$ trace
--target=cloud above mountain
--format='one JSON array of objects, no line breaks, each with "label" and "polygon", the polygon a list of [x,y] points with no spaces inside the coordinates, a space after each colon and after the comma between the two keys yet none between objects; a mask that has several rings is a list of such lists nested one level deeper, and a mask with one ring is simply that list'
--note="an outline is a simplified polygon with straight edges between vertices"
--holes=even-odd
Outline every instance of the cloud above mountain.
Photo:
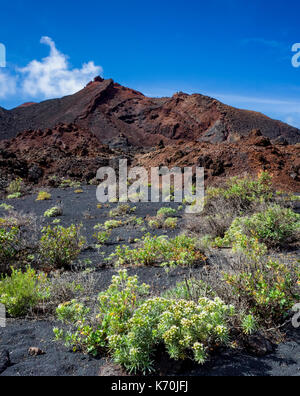
[{"label": "cloud above mountain", "polygon": [[49,37],[42,37],[40,43],[49,46],[50,50],[49,55],[41,60],[33,60],[24,67],[17,67],[13,75],[7,71],[0,71],[0,97],[4,98],[17,93],[25,97],[48,99],[73,94],[81,89],[96,76],[103,73],[102,67],[97,65],[92,61],[83,64],[81,68],[72,68],[68,60],[68,56],[58,50],[54,41]]}]

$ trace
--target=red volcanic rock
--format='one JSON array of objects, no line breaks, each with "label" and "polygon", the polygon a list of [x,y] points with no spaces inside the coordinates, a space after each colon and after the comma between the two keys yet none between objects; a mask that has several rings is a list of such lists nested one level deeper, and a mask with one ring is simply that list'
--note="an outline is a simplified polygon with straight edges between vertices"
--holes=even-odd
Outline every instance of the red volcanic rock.
[{"label": "red volcanic rock", "polygon": [[0,108],[0,140],[14,137],[20,132],[31,129],[35,130],[48,128],[52,129],[60,123],[68,124],[73,123],[84,129],[89,130],[104,143],[108,144],[122,134],[128,139],[129,144],[141,147],[155,147],[161,142],[167,145],[177,140],[218,143],[233,142],[249,135],[252,130],[259,129],[263,136],[273,140],[281,137],[291,144],[300,142],[300,134],[299,130],[281,122],[273,120],[259,113],[234,108],[223,104],[215,99],[198,94],[190,95],[179,93],[169,98],[149,98],[138,92],[115,83],[111,80],[104,80],[100,77],[96,77],[93,82],[89,83],[84,89],[73,95],[28,106],[23,106],[9,111]]},{"label": "red volcanic rock", "polygon": [[73,124],[60,124],[53,129],[39,129],[35,131],[29,130],[18,134],[16,138],[0,142],[0,163],[1,169],[0,176],[8,178],[17,174],[31,182],[38,183],[43,181],[50,175],[55,175],[58,177],[72,177],[87,181],[95,177],[97,170],[100,166],[107,166],[112,153],[108,146],[101,144],[99,140],[91,133]]},{"label": "red volcanic rock", "polygon": [[170,167],[200,166],[205,168],[206,183],[210,185],[217,185],[223,182],[225,178],[236,176],[241,176],[248,174],[255,176],[262,171],[268,171],[273,177],[274,184],[277,189],[282,189],[287,191],[300,192],[300,145],[293,145],[285,146],[263,145],[253,145],[253,139],[264,138],[261,136],[252,135],[233,143],[226,142],[222,144],[200,143],[185,143],[182,141],[173,144],[161,149],[157,149],[146,154],[141,154],[136,156],[134,165],[144,166],[147,168],[164,165]]}]

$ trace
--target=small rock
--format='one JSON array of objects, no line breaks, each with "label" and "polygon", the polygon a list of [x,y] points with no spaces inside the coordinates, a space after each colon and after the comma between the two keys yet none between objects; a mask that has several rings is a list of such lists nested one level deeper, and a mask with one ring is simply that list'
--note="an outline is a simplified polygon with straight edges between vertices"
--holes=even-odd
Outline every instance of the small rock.
[{"label": "small rock", "polygon": [[36,356],[34,357],[39,356],[47,354],[39,348],[35,347],[31,347],[30,349],[29,347],[28,354],[30,356]]},{"label": "small rock", "polygon": [[135,239],[133,238],[129,238],[128,241],[129,244],[134,244],[135,243]]},{"label": "small rock", "polygon": [[124,369],[120,366],[114,364],[110,362],[106,362],[100,369],[99,374],[100,377],[113,377],[111,376],[120,377],[125,377],[129,376]]},{"label": "small rock", "polygon": [[245,345],[248,352],[255,355],[256,356],[264,356],[273,352],[274,348],[270,341],[266,339],[263,335],[259,334],[257,334],[249,337],[246,342]]}]

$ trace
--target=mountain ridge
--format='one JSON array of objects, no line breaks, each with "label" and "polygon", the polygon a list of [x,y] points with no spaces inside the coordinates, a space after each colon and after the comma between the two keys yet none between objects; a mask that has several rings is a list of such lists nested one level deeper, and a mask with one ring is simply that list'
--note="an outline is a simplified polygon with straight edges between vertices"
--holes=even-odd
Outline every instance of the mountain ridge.
[{"label": "mountain ridge", "polygon": [[48,100],[38,103],[27,103],[11,110],[7,110],[0,107],[0,140],[11,139],[17,136],[20,132],[48,128],[54,128],[60,124],[75,124],[82,128],[90,130],[102,143],[108,144],[122,133],[132,145],[142,147],[154,147],[161,141],[167,144],[180,139],[188,141],[203,142],[209,142],[215,144],[226,142],[234,142],[242,136],[247,136],[255,129],[259,129],[263,135],[271,139],[283,138],[290,144],[300,143],[300,130],[280,121],[274,120],[260,113],[247,110],[238,109],[224,104],[216,99],[199,94],[190,95],[180,92],[171,97],[155,98],[148,97],[137,91],[117,84],[111,79],[105,80],[98,76],[78,93],[61,98]]}]

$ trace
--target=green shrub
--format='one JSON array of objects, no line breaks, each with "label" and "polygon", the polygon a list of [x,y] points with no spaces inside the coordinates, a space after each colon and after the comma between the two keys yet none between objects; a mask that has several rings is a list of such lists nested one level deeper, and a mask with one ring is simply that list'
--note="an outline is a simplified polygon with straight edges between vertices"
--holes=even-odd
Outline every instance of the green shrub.
[{"label": "green shrub", "polygon": [[23,180],[20,178],[18,178],[16,179],[10,183],[6,190],[7,190],[7,193],[11,195],[18,195],[18,197],[20,197],[22,192],[23,184]]},{"label": "green shrub", "polygon": [[233,177],[227,182],[225,187],[221,188],[211,188],[207,190],[206,200],[208,205],[210,200],[216,198],[220,197],[229,200],[234,201],[238,208],[242,209],[246,209],[254,202],[267,202],[271,200],[275,196],[275,192],[272,188],[272,179],[271,175],[266,172],[262,172],[256,179],[248,176],[243,178]]},{"label": "green shrub", "polygon": [[115,217],[124,216],[135,212],[136,208],[130,208],[132,207],[128,204],[122,204],[120,205],[114,209],[113,209],[109,212],[109,216],[111,217]]},{"label": "green shrub", "polygon": [[70,179],[66,179],[64,177],[61,181],[60,186],[60,188],[79,188],[81,187],[81,183],[77,181],[74,181]]},{"label": "green shrub", "polygon": [[177,214],[177,212],[176,210],[171,208],[165,207],[166,208],[161,208],[157,213],[157,217],[162,218],[171,217]]},{"label": "green shrub", "polygon": [[12,265],[12,260],[17,256],[19,249],[19,242],[20,232],[19,228],[15,226],[11,227],[1,227],[1,222],[0,224],[0,261],[4,266],[4,263],[11,263]]},{"label": "green shrub", "polygon": [[217,241],[218,245],[222,244],[227,245],[233,244],[235,246],[247,247],[251,239],[257,240],[259,243],[264,244],[269,248],[276,247],[286,247],[292,242],[299,239],[300,221],[300,215],[295,213],[291,209],[283,208],[277,205],[269,207],[265,212],[256,213],[250,217],[236,218],[229,229],[226,233],[224,239]]},{"label": "green shrub", "polygon": [[37,201],[41,201],[50,200],[51,198],[51,194],[47,192],[43,191],[40,191],[36,200]]},{"label": "green shrub", "polygon": [[23,195],[19,192],[15,192],[17,193],[9,194],[7,197],[7,199],[11,200],[13,199],[17,199],[21,197]]},{"label": "green shrub", "polygon": [[221,300],[217,299],[213,301],[204,298],[199,300],[198,303],[182,300],[177,301],[160,298],[154,298],[147,301],[135,311],[128,323],[128,328],[126,334],[110,337],[110,346],[113,351],[113,356],[116,362],[123,365],[129,372],[149,371],[153,370],[153,358],[158,347],[163,344],[171,358],[177,360],[184,360],[191,357],[198,363],[203,364],[207,359],[209,350],[217,344],[227,344],[229,340],[229,330],[227,322],[229,317],[235,313],[233,307],[226,306]]},{"label": "green shrub", "polygon": [[171,239],[165,236],[157,237],[149,234],[142,239],[140,248],[136,249],[131,249],[126,246],[118,246],[115,252],[111,257],[117,259],[116,265],[144,265],[151,266],[149,265],[159,264],[164,267],[168,268],[178,266],[176,265],[185,266],[190,266],[195,265],[206,260],[203,254],[196,248],[196,240],[185,235],[181,235]]},{"label": "green shrub", "polygon": [[246,258],[240,267],[236,267],[234,273],[223,273],[224,280],[229,287],[229,294],[236,297],[248,311],[256,317],[260,323],[267,325],[281,323],[288,315],[294,304],[300,301],[299,283],[300,279],[300,265],[295,263],[289,264],[281,263],[272,259],[252,259]]},{"label": "green shrub", "polygon": [[179,219],[170,217],[166,219],[164,223],[164,228],[169,229],[173,229],[177,228],[178,222],[178,220]]},{"label": "green shrub", "polygon": [[99,232],[94,234],[94,238],[96,238],[98,242],[98,246],[100,247],[106,244],[108,241],[111,235],[111,231],[101,231]]},{"label": "green shrub", "polygon": [[48,218],[52,218],[62,216],[63,212],[63,211],[62,207],[58,206],[56,206],[49,209],[44,213],[44,217]]},{"label": "green shrub", "polygon": [[98,300],[98,307],[99,315],[97,315],[97,324],[91,324],[87,317],[90,311],[76,301],[60,305],[57,309],[58,319],[62,322],[75,326],[75,330],[72,330],[65,333],[58,329],[53,329],[57,339],[63,339],[68,347],[72,346],[74,351],[80,350],[95,355],[97,355],[102,348],[109,348],[109,338],[122,333],[126,330],[127,322],[132,316],[134,311],[141,303],[149,290],[149,286],[144,284],[140,285],[136,276],[134,277],[129,277],[126,271],[119,271],[118,276],[113,276],[111,284],[107,291],[100,294]]},{"label": "green shrub", "polygon": [[42,230],[43,234],[40,241],[40,259],[46,264],[47,264],[53,268],[69,268],[73,262],[79,255],[86,242],[85,238],[80,235],[81,226],[72,225],[67,228],[61,226],[47,227]]},{"label": "green shrub", "polygon": [[158,229],[162,228],[162,222],[159,220],[155,218],[151,218],[153,219],[148,219],[148,223],[149,227],[154,229]]},{"label": "green shrub", "polygon": [[23,316],[25,315],[40,302],[49,297],[49,282],[46,275],[41,273],[37,273],[32,269],[29,266],[24,274],[21,270],[12,269],[11,277],[7,276],[0,278],[0,303],[4,304],[7,312],[10,316],[15,317]]},{"label": "green shrub", "polygon": [[32,254],[34,254],[36,250],[38,241],[38,237],[35,219],[34,215],[23,215],[17,212],[13,212],[4,218],[0,218],[0,273],[6,273],[11,266],[15,266],[17,265],[25,268],[27,264],[32,264]]},{"label": "green shrub", "polygon": [[123,225],[122,221],[112,220],[110,220],[105,222],[104,227],[107,230],[109,230],[121,227]]},{"label": "green shrub", "polygon": [[81,304],[75,301],[59,306],[57,310],[58,317],[61,321],[72,325],[71,331],[65,332],[57,328],[53,330],[57,339],[63,339],[68,347],[72,346],[74,350],[82,350],[96,355],[103,349],[109,351],[116,363],[122,364],[129,372],[149,371],[153,370],[153,359],[158,348],[163,344],[171,358],[178,360],[192,357],[197,363],[203,363],[207,360],[208,351],[216,345],[228,343],[229,337],[228,319],[234,314],[234,307],[225,305],[220,299],[211,300],[203,298],[196,303],[191,301],[156,298],[145,300],[149,287],[145,285],[139,285],[137,277],[128,277],[127,271],[120,271],[118,276],[114,276],[111,287],[99,296],[99,315],[97,315],[97,325],[92,325],[93,320],[87,318],[90,312]]}]

